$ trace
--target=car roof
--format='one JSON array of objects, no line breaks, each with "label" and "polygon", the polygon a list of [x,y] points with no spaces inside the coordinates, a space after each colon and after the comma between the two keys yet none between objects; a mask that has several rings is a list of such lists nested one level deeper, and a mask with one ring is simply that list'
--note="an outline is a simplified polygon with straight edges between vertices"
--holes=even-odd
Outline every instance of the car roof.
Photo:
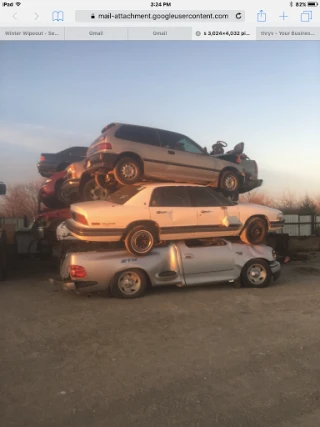
[{"label": "car roof", "polygon": [[181,133],[181,132],[164,129],[152,127],[153,126],[140,125],[128,123],[115,122],[111,122],[111,123],[107,125],[102,129],[102,133],[107,130],[108,130],[107,127],[110,126],[110,128],[116,126],[126,126],[139,127],[156,130],[159,131],[159,130],[169,132],[176,133],[181,135],[185,135]]}]

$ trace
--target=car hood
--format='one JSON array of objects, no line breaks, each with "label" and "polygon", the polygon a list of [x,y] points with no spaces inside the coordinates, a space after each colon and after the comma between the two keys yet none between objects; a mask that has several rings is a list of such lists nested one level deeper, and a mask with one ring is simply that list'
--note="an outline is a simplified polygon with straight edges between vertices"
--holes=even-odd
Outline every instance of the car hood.
[{"label": "car hood", "polygon": [[279,215],[283,215],[282,211],[278,209],[277,209],[262,205],[250,203],[240,203],[237,205],[239,208],[240,212],[250,214],[252,215],[257,214],[263,214],[274,217],[276,219]]}]

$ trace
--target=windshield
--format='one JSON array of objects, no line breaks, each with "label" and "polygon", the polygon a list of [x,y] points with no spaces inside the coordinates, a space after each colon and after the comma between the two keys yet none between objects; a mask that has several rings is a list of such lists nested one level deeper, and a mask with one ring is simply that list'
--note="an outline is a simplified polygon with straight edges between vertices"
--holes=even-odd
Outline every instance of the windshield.
[{"label": "windshield", "polygon": [[109,195],[106,199],[106,201],[116,204],[120,205],[124,205],[129,200],[141,191],[147,187],[143,186],[137,186],[130,185],[123,187],[117,191]]}]

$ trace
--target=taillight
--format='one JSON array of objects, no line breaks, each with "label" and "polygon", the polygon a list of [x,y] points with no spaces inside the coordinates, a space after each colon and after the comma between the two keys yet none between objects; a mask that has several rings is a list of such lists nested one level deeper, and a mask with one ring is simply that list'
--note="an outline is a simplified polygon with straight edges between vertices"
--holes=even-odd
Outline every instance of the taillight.
[{"label": "taillight", "polygon": [[41,154],[40,158],[40,162],[45,161],[46,160],[45,156],[42,156]]},{"label": "taillight", "polygon": [[241,162],[241,158],[238,154],[236,161],[236,163],[240,164]]},{"label": "taillight", "polygon": [[112,149],[112,147],[111,143],[107,142],[102,142],[93,147],[88,149],[87,154],[87,156],[92,154],[98,151],[100,151],[108,149]]},{"label": "taillight", "polygon": [[72,212],[72,217],[74,220],[75,221],[84,225],[88,225],[88,223],[84,215],[80,214],[76,212]]},{"label": "taillight", "polygon": [[70,276],[73,278],[86,278],[87,274],[86,273],[86,269],[85,271],[84,267],[76,265],[70,265],[69,270]]}]

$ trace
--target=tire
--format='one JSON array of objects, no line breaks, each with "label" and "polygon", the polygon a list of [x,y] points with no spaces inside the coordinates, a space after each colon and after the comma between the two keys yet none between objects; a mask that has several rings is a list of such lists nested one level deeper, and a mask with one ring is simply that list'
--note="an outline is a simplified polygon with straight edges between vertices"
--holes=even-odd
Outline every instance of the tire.
[{"label": "tire", "polygon": [[136,269],[131,269],[120,272],[114,276],[110,283],[110,292],[112,296],[119,298],[131,299],[140,297],[144,295],[147,287],[147,279],[146,275],[142,270]]},{"label": "tire", "polygon": [[256,288],[263,288],[267,287],[270,283],[272,278],[272,273],[269,264],[265,260],[259,259],[253,259],[248,262],[243,268],[241,272],[241,282],[244,286],[248,286]]},{"label": "tire", "polygon": [[141,165],[136,159],[129,157],[122,157],[117,163],[113,171],[115,179],[122,185],[129,185],[134,184],[142,180],[143,172]]},{"label": "tire", "polygon": [[100,187],[97,185],[94,177],[91,177],[85,184],[83,188],[82,195],[83,202],[84,201],[88,201],[105,200],[109,193],[109,191]]},{"label": "tire", "polygon": [[152,249],[154,245],[156,240],[155,235],[155,230],[150,226],[146,225],[140,225],[132,228],[127,234],[125,238],[125,244],[126,248],[131,254],[139,256],[143,256],[148,254]]},{"label": "tire", "polygon": [[63,195],[62,190],[62,186],[64,181],[62,180],[61,180],[57,182],[55,188],[55,193],[58,200],[62,205],[63,203],[63,207],[66,207],[70,205],[71,204],[67,202]]},{"label": "tire", "polygon": [[252,245],[256,245],[260,244],[264,242],[267,236],[268,228],[267,224],[265,220],[259,217],[254,217],[249,219],[243,230],[240,235],[240,239],[245,243]]},{"label": "tire", "polygon": [[238,173],[234,171],[227,170],[223,172],[222,173],[220,177],[220,189],[223,190],[230,192],[234,192],[239,190],[239,177]]}]

